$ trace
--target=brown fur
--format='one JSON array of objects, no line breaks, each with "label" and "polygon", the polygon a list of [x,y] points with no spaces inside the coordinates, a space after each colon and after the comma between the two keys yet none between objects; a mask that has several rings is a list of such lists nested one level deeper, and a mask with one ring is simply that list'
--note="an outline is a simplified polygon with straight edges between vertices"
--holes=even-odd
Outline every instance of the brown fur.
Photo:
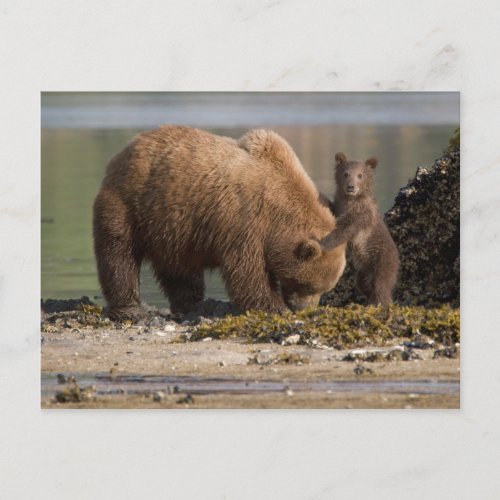
[{"label": "brown fur", "polygon": [[332,206],[332,211],[337,217],[337,226],[333,233],[326,238],[325,245],[333,249],[336,245],[348,242],[348,254],[352,259],[356,274],[356,281],[358,289],[368,300],[369,304],[388,304],[392,302],[392,293],[396,282],[399,264],[399,260],[397,248],[385,224],[380,215],[376,201],[373,194],[373,183],[374,171],[378,163],[375,158],[370,158],[363,163],[354,161],[348,161],[343,153],[337,153],[335,170],[336,188],[335,200]]},{"label": "brown fur", "polygon": [[282,311],[288,306],[294,309],[317,303],[321,294],[334,287],[345,266],[345,244],[326,251],[319,242],[335,228],[335,220],[289,145],[275,133],[262,130],[250,131],[238,141],[183,126],[165,126],[137,135],[126,148],[111,159],[99,193],[94,204],[94,240],[99,279],[112,318],[138,318],[143,315],[139,297],[139,268],[144,259],[150,262],[160,285],[169,299],[173,312],[186,312],[204,297],[203,269],[220,267],[230,299],[240,310],[261,309],[267,311]]}]

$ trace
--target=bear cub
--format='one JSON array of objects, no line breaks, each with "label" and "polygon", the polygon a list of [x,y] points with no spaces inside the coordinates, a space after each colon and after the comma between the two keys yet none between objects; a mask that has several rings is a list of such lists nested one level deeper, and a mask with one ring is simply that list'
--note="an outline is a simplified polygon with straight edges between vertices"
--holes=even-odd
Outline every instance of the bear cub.
[{"label": "bear cub", "polygon": [[368,159],[364,162],[348,161],[344,153],[337,153],[335,157],[335,170],[336,190],[334,202],[331,206],[332,211],[337,218],[337,224],[335,229],[328,237],[327,245],[332,248],[347,242],[347,255],[350,259],[356,272],[356,284],[359,292],[367,298],[369,304],[379,304],[386,305],[392,303],[392,293],[396,283],[399,264],[398,250],[380,214],[373,192],[373,184],[375,169],[379,160],[375,158]]}]

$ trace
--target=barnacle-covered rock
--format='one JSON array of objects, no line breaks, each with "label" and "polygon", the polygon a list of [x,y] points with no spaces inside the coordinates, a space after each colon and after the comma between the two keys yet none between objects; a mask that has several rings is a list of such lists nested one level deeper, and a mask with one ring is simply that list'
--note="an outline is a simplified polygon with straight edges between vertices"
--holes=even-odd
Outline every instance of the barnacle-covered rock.
[{"label": "barnacle-covered rock", "polygon": [[83,306],[96,306],[87,296],[83,296],[79,299],[53,299],[41,300],[41,308],[42,312],[46,313],[50,313],[68,311],[72,311],[82,307]]},{"label": "barnacle-covered rock", "polygon": [[[400,253],[400,270],[394,296],[396,302],[402,304],[433,306],[447,302],[454,307],[459,307],[460,295],[460,156],[459,130],[457,129],[449,144],[448,148],[442,157],[436,160],[432,167],[419,167],[413,180],[399,191],[393,207],[385,214],[385,220]],[[341,279],[334,290],[323,297],[322,304],[342,306],[352,302],[364,303],[363,297],[357,293],[354,281],[354,271],[349,263]]]},{"label": "barnacle-covered rock", "polygon": [[[95,398],[96,390],[96,386],[94,385],[85,387],[81,387],[74,376],[70,376],[67,380],[65,385],[62,389],[57,391],[55,395],[55,400],[60,403],[77,402],[87,401]],[[62,380],[58,374],[58,384]]]}]

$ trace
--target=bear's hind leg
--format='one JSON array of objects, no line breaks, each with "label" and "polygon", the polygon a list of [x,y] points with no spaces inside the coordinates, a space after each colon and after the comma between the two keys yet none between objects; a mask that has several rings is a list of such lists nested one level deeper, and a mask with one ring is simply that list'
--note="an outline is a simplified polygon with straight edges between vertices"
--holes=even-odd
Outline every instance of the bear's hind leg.
[{"label": "bear's hind leg", "polygon": [[195,309],[197,303],[203,300],[204,296],[205,287],[203,271],[194,274],[186,275],[167,273],[155,270],[155,273],[162,289],[169,300],[171,312],[174,314],[179,313],[184,314]]},{"label": "bear's hind leg", "polygon": [[97,197],[94,207],[94,246],[99,280],[104,297],[108,305],[108,317],[113,320],[123,320],[128,319],[136,321],[144,317],[147,313],[140,307],[139,284],[139,273],[142,257],[134,242],[131,229],[127,221],[125,207],[120,212],[120,201],[101,194]]},{"label": "bear's hind leg", "polygon": [[383,286],[376,285],[373,290],[368,299],[370,304],[375,305],[384,305],[382,306],[388,305],[392,303],[392,295],[390,290]]},{"label": "bear's hind leg", "polygon": [[359,269],[356,274],[356,287],[359,293],[365,297],[369,301],[372,294],[373,288],[373,276],[368,270],[364,269]]},{"label": "bear's hind leg", "polygon": [[372,271],[370,275],[370,285],[367,291],[366,297],[368,298],[368,303],[372,305],[381,305],[385,306],[392,303],[392,286],[388,283],[387,276],[384,275],[380,269],[377,273]]},{"label": "bear's hind leg", "polygon": [[392,286],[387,281],[386,277],[372,268],[365,268],[358,271],[356,278],[356,283],[358,290],[367,300],[369,305],[387,305],[392,303]]}]

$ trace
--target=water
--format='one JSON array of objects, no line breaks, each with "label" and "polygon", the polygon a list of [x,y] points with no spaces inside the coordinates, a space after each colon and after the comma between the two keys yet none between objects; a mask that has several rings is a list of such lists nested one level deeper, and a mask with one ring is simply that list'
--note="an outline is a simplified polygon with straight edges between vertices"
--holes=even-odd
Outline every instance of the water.
[{"label": "water", "polygon": [[[139,131],[165,123],[187,124],[236,138],[251,128],[262,126],[274,129],[292,145],[310,176],[322,192],[330,197],[333,193],[333,158],[336,152],[343,151],[351,158],[364,159],[375,154],[379,158],[376,192],[382,212],[389,210],[398,191],[414,174],[417,166],[431,164],[443,151],[451,134],[458,124],[458,94],[454,93],[262,93],[258,94],[222,93],[55,93],[42,95],[41,165],[42,169],[42,298],[77,298],[84,294],[92,298],[100,297],[92,246],[92,204],[102,179],[107,161]],[[156,285],[146,265],[141,274],[141,298],[150,304],[165,307],[165,299]],[[207,296],[219,299],[228,298],[218,272],[207,273]]]},{"label": "water", "polygon": [[[458,381],[418,380],[376,381],[344,381],[340,380],[322,381],[293,381],[249,380],[220,377],[211,378],[192,376],[155,376],[133,375],[111,376],[107,374],[75,374],[79,385],[84,388],[95,384],[97,395],[136,394],[150,394],[160,390],[171,392],[188,393],[195,395],[200,394],[259,394],[284,392],[290,390],[297,392],[330,392],[404,394],[413,394],[428,395],[433,394],[454,395],[459,394],[460,387]],[[53,397],[62,386],[57,383],[57,374],[42,374],[41,381],[41,391],[42,397]]]}]

